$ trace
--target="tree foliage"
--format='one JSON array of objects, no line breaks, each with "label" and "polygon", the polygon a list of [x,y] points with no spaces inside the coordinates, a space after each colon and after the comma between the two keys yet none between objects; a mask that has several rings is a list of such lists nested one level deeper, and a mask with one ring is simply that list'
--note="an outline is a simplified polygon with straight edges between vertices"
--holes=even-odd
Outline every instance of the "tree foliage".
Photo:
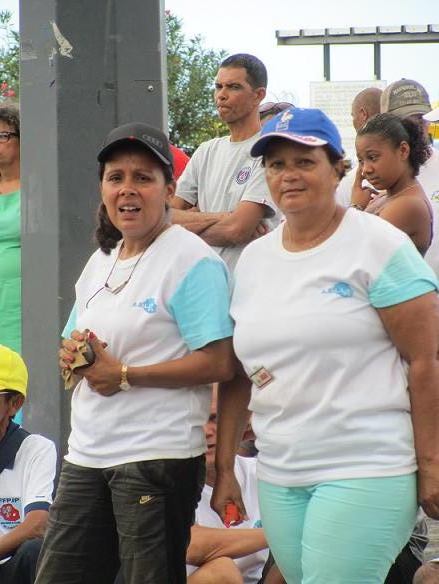
[{"label": "tree foliage", "polygon": [[168,85],[168,102],[169,132],[171,142],[189,151],[193,151],[200,143],[213,137],[227,134],[228,130],[218,117],[213,99],[214,79],[219,65],[226,55],[225,51],[216,51],[204,48],[202,37],[198,35],[188,40],[182,31],[182,21],[167,10],[166,15]]},{"label": "tree foliage", "polygon": [[0,13],[0,102],[13,99],[19,97],[19,32],[12,30],[11,24],[12,12],[3,9]]},{"label": "tree foliage", "polygon": [[[218,117],[213,99],[213,91],[214,79],[219,65],[226,55],[225,51],[217,51],[205,48],[200,34],[188,40],[182,30],[182,21],[167,10],[165,16],[167,51],[169,132],[171,142],[191,152],[202,142],[211,138],[227,134],[227,128]],[[19,33],[13,30],[11,25],[12,13],[3,9],[0,13],[0,102],[19,98]]]}]

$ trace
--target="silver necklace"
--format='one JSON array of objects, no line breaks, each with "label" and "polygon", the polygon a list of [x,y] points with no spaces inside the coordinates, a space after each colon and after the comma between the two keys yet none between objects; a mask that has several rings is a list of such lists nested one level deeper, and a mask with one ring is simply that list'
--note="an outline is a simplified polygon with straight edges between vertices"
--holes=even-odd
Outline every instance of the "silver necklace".
[{"label": "silver necklace", "polygon": [[136,268],[140,262],[146,252],[150,247],[164,231],[166,231],[169,226],[170,225],[166,225],[147,245],[143,250],[134,264],[126,280],[114,287],[110,286],[108,282],[114,270],[122,252],[124,248],[124,241],[121,245],[119,251],[115,260],[105,281],[104,285],[99,288],[87,301],[85,307],[87,309],[91,301],[103,290],[107,291],[114,295],[119,294],[127,285],[131,279]]}]

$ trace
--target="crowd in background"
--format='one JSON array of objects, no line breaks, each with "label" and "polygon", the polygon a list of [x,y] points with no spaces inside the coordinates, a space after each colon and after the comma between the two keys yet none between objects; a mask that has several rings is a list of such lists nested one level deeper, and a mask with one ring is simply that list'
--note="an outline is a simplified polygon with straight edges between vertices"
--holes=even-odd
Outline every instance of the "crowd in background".
[{"label": "crowd in background", "polygon": [[439,561],[425,564],[423,553],[428,541],[425,514],[439,520],[439,303],[439,155],[429,136],[429,124],[439,120],[421,83],[407,79],[396,80],[383,91],[369,87],[354,97],[351,114],[356,136],[357,163],[347,174],[340,132],[324,111],[265,101],[268,73],[259,58],[243,53],[228,57],[219,65],[213,94],[219,117],[229,127],[229,135],[202,143],[190,159],[170,143],[163,132],[139,120],[110,130],[97,154],[100,195],[95,239],[97,246],[75,284],[75,302],[63,332],[59,358],[60,371],[72,383],[71,432],[53,502],[56,458],[53,442],[20,429],[15,417],[27,396],[27,370],[21,356],[20,137],[19,110],[14,106],[0,106],[0,582],[34,584],[183,584],[402,584],[439,582]]}]

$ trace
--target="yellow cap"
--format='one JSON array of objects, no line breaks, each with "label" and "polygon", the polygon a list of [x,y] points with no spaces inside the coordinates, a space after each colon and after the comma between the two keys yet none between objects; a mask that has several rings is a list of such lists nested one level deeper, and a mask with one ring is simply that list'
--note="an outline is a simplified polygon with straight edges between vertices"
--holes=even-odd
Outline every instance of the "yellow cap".
[{"label": "yellow cap", "polygon": [[27,368],[21,356],[4,345],[0,345],[0,391],[5,390],[14,390],[19,392],[26,397],[28,378],[28,373]]}]

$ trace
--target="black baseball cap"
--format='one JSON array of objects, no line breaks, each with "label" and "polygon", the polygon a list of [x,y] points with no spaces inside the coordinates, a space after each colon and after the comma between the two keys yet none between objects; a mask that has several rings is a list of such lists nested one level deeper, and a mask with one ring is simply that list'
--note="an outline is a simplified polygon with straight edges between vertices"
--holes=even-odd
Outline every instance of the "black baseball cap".
[{"label": "black baseball cap", "polygon": [[98,154],[97,158],[99,162],[105,162],[112,150],[118,145],[124,142],[132,142],[142,144],[156,156],[160,161],[169,166],[173,167],[173,156],[170,149],[169,142],[165,134],[156,128],[150,126],[139,122],[134,122],[119,126],[110,131],[105,140],[102,148]]}]

